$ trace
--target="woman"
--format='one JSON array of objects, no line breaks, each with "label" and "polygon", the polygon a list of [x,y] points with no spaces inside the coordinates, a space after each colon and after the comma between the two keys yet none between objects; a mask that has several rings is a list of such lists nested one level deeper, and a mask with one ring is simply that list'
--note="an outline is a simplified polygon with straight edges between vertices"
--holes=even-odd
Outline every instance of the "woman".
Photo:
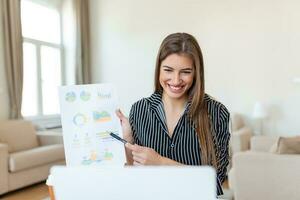
[{"label": "woman", "polygon": [[164,39],[159,50],[156,63],[155,76],[155,92],[148,98],[144,98],[133,104],[130,113],[129,120],[118,110],[117,114],[120,119],[123,131],[123,136],[129,143],[125,144],[128,164],[139,165],[210,165],[216,168],[217,174],[217,189],[218,195],[223,194],[221,186],[226,176],[226,168],[228,164],[228,144],[230,136],[228,125],[229,123],[229,113],[225,106],[213,99],[205,93],[203,60],[201,50],[196,40],[193,36],[186,33],[176,33],[168,36]]}]

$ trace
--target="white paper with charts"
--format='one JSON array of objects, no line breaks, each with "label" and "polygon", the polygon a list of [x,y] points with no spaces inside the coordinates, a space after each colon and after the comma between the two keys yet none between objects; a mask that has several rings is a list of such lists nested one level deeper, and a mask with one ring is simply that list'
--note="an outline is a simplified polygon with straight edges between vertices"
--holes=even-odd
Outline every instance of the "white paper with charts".
[{"label": "white paper with charts", "polygon": [[83,85],[63,86],[59,88],[61,114],[61,118],[63,130],[63,136],[66,159],[67,166],[88,165],[104,165],[108,164],[117,165],[124,165],[125,161],[125,151],[122,143],[112,138],[108,133],[112,132],[122,137],[122,133],[120,123],[115,113],[117,106],[117,98],[115,90],[113,86],[109,84],[93,84],[89,85]]}]

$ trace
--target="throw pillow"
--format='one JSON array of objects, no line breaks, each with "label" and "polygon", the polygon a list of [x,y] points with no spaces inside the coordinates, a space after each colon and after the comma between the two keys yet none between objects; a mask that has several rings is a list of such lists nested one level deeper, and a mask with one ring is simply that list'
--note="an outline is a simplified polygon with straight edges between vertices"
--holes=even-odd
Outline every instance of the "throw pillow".
[{"label": "throw pillow", "polygon": [[274,153],[283,154],[300,154],[300,136],[296,136],[294,137],[279,137],[278,141],[271,147],[270,152]]}]

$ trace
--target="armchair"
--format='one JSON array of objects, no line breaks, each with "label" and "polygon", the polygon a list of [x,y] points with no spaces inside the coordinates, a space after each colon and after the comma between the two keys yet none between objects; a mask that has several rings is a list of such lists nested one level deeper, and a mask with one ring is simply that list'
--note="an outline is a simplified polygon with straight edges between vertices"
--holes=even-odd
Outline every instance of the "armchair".
[{"label": "armchair", "polygon": [[232,129],[230,143],[230,149],[231,155],[233,155],[238,152],[245,151],[250,149],[250,140],[253,134],[251,128],[246,125],[242,116],[242,115],[235,113],[234,112],[232,119]]},{"label": "armchair", "polygon": [[229,173],[229,186],[233,191],[235,200],[250,200],[254,199],[259,200],[263,200],[267,199],[278,200],[286,199],[293,200],[299,199],[300,195],[299,185],[300,186],[300,154],[282,154],[270,153],[271,146],[277,141],[277,137],[263,136],[256,136],[251,138],[251,150],[249,151],[237,153],[233,157],[233,166]]},{"label": "armchair", "polygon": [[65,164],[64,157],[64,151],[62,142],[57,135],[44,132],[46,133],[39,134],[35,131],[34,127],[30,122],[22,120],[10,120],[6,121],[0,121],[0,195],[10,191],[18,189],[41,181],[46,180],[49,174],[49,169],[54,165]]}]

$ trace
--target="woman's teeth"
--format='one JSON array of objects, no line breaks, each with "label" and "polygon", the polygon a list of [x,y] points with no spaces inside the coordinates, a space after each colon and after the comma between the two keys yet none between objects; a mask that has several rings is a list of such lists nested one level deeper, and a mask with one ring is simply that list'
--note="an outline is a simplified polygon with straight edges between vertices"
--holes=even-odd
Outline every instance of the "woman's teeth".
[{"label": "woman's teeth", "polygon": [[183,87],[181,86],[175,86],[169,85],[169,87],[173,90],[179,90]]}]

